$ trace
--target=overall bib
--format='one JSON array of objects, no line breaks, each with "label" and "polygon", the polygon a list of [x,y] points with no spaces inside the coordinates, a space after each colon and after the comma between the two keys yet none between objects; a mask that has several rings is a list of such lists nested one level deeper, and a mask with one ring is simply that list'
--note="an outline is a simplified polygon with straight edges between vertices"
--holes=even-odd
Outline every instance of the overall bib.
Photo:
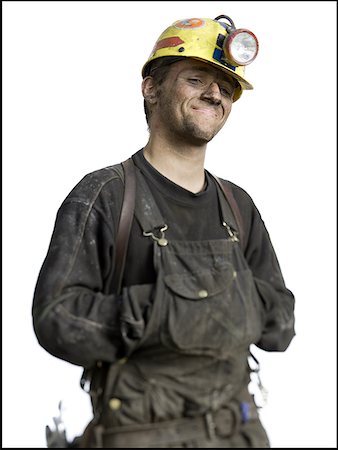
[{"label": "overall bib", "polygon": [[107,375],[99,424],[96,428],[96,441],[93,446],[116,448],[142,447],[149,448],[193,447],[198,448],[269,447],[268,439],[259,419],[254,401],[248,390],[250,375],[248,364],[249,345],[259,340],[262,330],[262,305],[254,284],[253,278],[237,239],[234,217],[221,189],[217,186],[221,222],[224,226],[224,239],[197,241],[173,240],[168,237],[170,228],[176,226],[165,222],[144,178],[137,168],[137,191],[135,215],[141,226],[145,239],[152,239],[154,264],[157,275],[156,283],[124,287],[122,293],[121,332],[127,355],[110,367]]}]

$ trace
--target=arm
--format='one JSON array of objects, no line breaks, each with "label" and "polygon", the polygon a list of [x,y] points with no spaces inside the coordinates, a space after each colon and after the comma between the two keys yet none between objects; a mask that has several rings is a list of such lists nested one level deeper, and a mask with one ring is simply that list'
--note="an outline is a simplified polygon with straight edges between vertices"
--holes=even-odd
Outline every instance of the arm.
[{"label": "arm", "polygon": [[99,360],[113,362],[120,347],[119,316],[120,297],[113,294],[110,284],[114,267],[114,242],[116,226],[118,221],[123,191],[123,184],[114,171],[103,170],[88,175],[76,186],[63,203],[58,212],[49,248],[38,278],[34,294],[32,314],[34,329],[40,345],[53,355],[71,363],[87,367]]},{"label": "arm", "polygon": [[245,232],[244,253],[249,266],[252,272],[257,290],[262,301],[264,313],[264,326],[261,338],[256,344],[259,348],[269,351],[285,351],[289,345],[295,334],[294,325],[294,297],[292,292],[286,287],[278,260],[276,255],[267,230],[259,212],[249,195],[239,187],[235,186],[233,192],[242,214],[243,218]]}]

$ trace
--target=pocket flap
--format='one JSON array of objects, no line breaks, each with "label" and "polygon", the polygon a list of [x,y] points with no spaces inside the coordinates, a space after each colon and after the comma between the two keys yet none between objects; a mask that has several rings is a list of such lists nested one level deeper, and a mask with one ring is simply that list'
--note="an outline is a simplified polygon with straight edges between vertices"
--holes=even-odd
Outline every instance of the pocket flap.
[{"label": "pocket flap", "polygon": [[189,299],[200,300],[211,297],[225,290],[234,277],[234,273],[229,267],[229,270],[225,270],[221,272],[215,271],[206,271],[196,274],[187,275],[177,274],[171,274],[164,277],[165,284],[176,294],[182,297]]}]

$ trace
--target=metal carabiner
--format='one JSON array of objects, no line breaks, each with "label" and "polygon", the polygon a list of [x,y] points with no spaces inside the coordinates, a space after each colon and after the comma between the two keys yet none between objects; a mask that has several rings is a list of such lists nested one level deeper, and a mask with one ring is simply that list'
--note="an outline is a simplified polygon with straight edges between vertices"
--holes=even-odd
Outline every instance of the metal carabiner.
[{"label": "metal carabiner", "polygon": [[226,228],[231,240],[235,242],[239,242],[239,240],[237,236],[237,232],[234,233],[229,225],[224,221],[223,221],[222,225]]},{"label": "metal carabiner", "polygon": [[165,232],[168,228],[169,227],[165,224],[159,231],[161,232],[161,236],[159,237],[155,236],[154,233],[150,232],[147,232],[143,231],[143,235],[146,236],[151,236],[153,240],[155,240],[158,244],[160,246],[164,246],[168,245],[168,241],[165,237],[164,230]]}]

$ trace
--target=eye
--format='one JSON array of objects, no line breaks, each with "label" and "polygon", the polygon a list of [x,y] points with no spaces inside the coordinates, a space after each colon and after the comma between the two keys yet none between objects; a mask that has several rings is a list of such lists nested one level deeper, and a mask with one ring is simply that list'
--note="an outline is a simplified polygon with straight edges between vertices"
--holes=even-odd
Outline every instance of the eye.
[{"label": "eye", "polygon": [[225,87],[219,86],[220,91],[222,96],[228,97],[232,97],[233,93],[231,89],[227,87]]},{"label": "eye", "polygon": [[197,85],[202,83],[201,79],[197,78],[189,78],[188,81],[192,84]]}]

